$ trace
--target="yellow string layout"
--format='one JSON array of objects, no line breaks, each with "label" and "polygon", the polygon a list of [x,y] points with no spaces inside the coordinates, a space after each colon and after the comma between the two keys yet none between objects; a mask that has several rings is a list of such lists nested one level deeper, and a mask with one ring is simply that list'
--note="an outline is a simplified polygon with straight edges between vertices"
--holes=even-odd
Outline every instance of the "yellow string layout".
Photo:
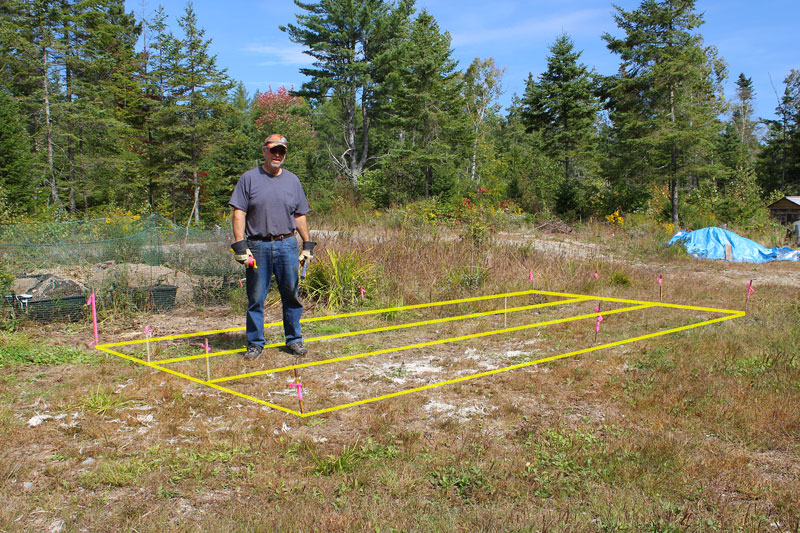
[{"label": "yellow string layout", "polygon": [[[744,317],[746,313],[742,311],[694,306],[535,290],[523,291],[363,311],[301,319],[301,323],[307,323],[467,303],[533,295],[557,297],[562,300],[488,311],[313,337],[303,340],[307,343],[430,325],[591,301],[621,303],[630,306],[600,311],[603,316],[656,308],[664,308],[719,313],[725,316],[613,342],[594,346],[456,378],[318,410],[302,413],[220,385],[222,383],[286,371],[346,361],[491,336],[516,332],[534,328],[596,318],[597,312],[447,338],[292,365],[249,373],[204,380],[176,371],[165,366],[174,363],[243,352],[242,348],[148,362],[112,349],[117,347],[243,331],[244,327],[231,328],[95,345],[97,349],[105,352],[232,395],[300,417],[306,417],[321,414],[492,375],[621,345],[722,322],[731,319]],[[283,342],[265,345],[265,349],[283,346]],[[265,323],[265,327],[280,326],[282,322]]]}]

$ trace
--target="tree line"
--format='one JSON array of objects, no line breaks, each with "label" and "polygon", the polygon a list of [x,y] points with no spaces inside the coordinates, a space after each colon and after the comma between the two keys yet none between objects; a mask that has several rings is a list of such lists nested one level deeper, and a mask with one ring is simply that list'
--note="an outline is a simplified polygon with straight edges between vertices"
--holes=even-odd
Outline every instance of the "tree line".
[{"label": "tree line", "polygon": [[728,75],[726,62],[698,31],[704,22],[693,0],[644,0],[636,10],[614,9],[617,31],[602,36],[609,50],[620,59],[617,74],[603,77],[584,64],[569,34],[554,36],[544,73],[528,76],[525,90],[503,111],[499,104],[505,71],[490,58],[477,58],[463,70],[454,59],[450,36],[426,10],[418,11],[413,0],[295,1],[300,14],[281,30],[315,60],[301,71],[309,80],[295,91],[279,88],[251,95],[219,65],[190,2],[174,22],[160,6],[149,20],[139,20],[118,0],[0,0],[0,218],[60,219],[85,217],[115,211],[158,212],[183,224],[208,225],[226,216],[229,193],[243,171],[259,163],[261,140],[275,130],[287,136],[293,149],[287,165],[302,178],[314,205],[324,208],[335,194],[353,195],[378,208],[421,200],[458,198],[479,188],[531,212],[572,217],[647,210],[675,223],[710,215],[717,221],[748,224],[763,216],[763,202],[784,194],[800,194],[800,70],[791,70],[777,89],[776,120],[755,117],[753,83],[743,72],[736,78],[736,97],[726,101],[722,87]]}]

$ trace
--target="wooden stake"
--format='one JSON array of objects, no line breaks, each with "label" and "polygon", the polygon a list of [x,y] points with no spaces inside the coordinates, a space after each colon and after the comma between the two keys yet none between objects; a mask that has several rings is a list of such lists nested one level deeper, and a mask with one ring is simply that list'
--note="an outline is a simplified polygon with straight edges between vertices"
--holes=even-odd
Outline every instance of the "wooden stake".
[{"label": "wooden stake", "polygon": [[205,338],[204,341],[204,346],[206,353],[206,362],[207,376],[207,380],[210,381],[210,372],[209,351],[209,347],[207,338]]},{"label": "wooden stake", "polygon": [[149,326],[145,326],[145,331],[147,339],[146,345],[147,353],[147,360],[149,364],[151,361],[151,357],[150,342],[151,334]]}]

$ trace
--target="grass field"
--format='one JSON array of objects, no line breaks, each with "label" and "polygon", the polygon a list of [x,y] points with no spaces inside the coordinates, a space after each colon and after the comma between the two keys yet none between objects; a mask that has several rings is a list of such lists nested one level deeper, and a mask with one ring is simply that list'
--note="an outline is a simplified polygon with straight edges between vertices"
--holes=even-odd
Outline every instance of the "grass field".
[{"label": "grass field", "polygon": [[[313,530],[334,531],[800,531],[800,275],[797,264],[734,264],[694,260],[658,245],[663,236],[588,224],[569,237],[517,231],[472,242],[422,228],[401,232],[367,227],[323,237],[308,282],[320,283],[332,261],[353,265],[335,300],[307,306],[306,318],[535,289],[643,301],[659,301],[657,278],[664,278],[663,302],[743,311],[748,279],[755,288],[744,317],[303,418],[85,347],[91,336],[88,324],[7,323],[0,335],[0,491],[0,531],[219,531]],[[596,342],[593,318],[301,368],[308,409],[323,408],[611,342],[720,315],[650,310],[606,315]],[[528,301],[481,302],[311,322],[304,326],[306,337],[342,336],[309,344],[308,362],[373,351],[593,312],[595,300],[560,306],[348,336],[343,333],[544,302],[542,297]],[[240,294],[225,307],[185,307],[163,315],[123,314],[99,318],[102,342],[142,339],[145,324],[161,336],[238,327],[245,321]],[[289,370],[236,381],[236,388],[293,410],[298,408]],[[258,372],[294,364],[289,355],[273,348],[246,366],[236,353],[213,359],[214,373]],[[203,353],[199,339],[180,339],[151,346],[154,360]],[[244,335],[235,331],[208,338],[217,351],[242,347]],[[173,369],[206,379],[204,360],[177,362]],[[145,359],[144,346],[131,345],[125,353]],[[268,320],[279,319],[280,308],[270,305]]]}]

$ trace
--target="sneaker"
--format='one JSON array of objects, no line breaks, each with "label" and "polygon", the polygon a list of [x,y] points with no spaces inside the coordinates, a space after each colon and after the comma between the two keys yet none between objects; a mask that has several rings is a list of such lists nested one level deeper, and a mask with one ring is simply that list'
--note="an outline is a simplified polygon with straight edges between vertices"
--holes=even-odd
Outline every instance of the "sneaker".
[{"label": "sneaker", "polygon": [[304,346],[302,341],[297,341],[287,346],[288,350],[297,357],[301,357],[306,355],[308,350]]},{"label": "sneaker", "polygon": [[246,360],[252,360],[256,358],[262,354],[263,348],[260,346],[253,344],[249,344],[245,353],[243,357]]}]

